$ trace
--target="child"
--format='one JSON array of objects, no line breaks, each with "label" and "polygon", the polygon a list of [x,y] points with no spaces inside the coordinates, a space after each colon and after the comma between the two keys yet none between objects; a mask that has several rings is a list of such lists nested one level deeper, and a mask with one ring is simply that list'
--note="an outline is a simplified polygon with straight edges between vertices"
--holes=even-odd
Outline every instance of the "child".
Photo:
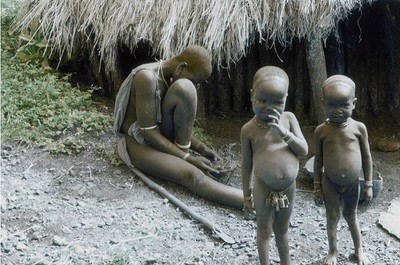
[{"label": "child", "polygon": [[305,156],[308,151],[308,147],[300,128],[297,120],[293,113],[284,111],[288,91],[289,81],[287,74],[279,67],[267,66],[258,70],[254,76],[252,94],[252,106],[255,116],[242,127],[241,133],[242,155],[242,173],[245,219],[252,213],[253,198],[251,188],[251,175],[253,168],[255,177],[254,190],[254,204],[257,216],[257,245],[261,265],[269,264],[269,243],[273,231],[275,234],[281,265],[290,264],[289,250],[287,233],[291,214],[294,203],[296,186],[295,181],[299,168],[299,161],[298,156]]},{"label": "child", "polygon": [[323,84],[323,102],[328,120],[317,127],[314,134],[316,151],[314,165],[314,181],[315,203],[320,204],[325,203],[327,219],[327,230],[329,245],[329,251],[324,264],[337,265],[337,238],[336,234],[337,226],[340,217],[339,206],[340,197],[343,202],[343,216],[349,226],[355,249],[355,256],[358,260],[358,264],[369,264],[368,260],[364,254],[361,245],[361,236],[356,213],[359,199],[359,177],[362,168],[365,179],[365,186],[364,190],[366,202],[370,201],[372,197],[372,160],[368,142],[367,130],[364,124],[351,118],[352,112],[355,107],[355,83],[349,78],[342,75],[335,75],[328,78]]}]

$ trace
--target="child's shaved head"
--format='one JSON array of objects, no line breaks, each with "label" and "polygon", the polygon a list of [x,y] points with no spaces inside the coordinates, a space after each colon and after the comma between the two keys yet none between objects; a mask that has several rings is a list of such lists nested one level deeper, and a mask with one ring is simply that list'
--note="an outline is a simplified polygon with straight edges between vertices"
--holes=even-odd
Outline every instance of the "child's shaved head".
[{"label": "child's shaved head", "polygon": [[266,82],[272,80],[274,80],[285,84],[286,88],[287,89],[289,85],[289,78],[285,71],[278,67],[274,66],[266,66],[261,68],[255,73],[253,81],[253,85],[252,89],[255,90],[261,83]]},{"label": "child's shaved head", "polygon": [[355,84],[353,80],[346,76],[342,75],[333,75],[325,80],[322,86],[323,88],[323,94],[325,97],[327,93],[336,87],[340,87],[343,89],[347,88],[348,92],[350,96],[355,97]]}]

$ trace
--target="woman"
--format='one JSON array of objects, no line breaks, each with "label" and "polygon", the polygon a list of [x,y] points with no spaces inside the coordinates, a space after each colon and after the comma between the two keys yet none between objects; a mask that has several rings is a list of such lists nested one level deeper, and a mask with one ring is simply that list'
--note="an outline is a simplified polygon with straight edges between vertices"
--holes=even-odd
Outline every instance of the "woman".
[{"label": "woman", "polygon": [[[243,196],[241,190],[225,185],[210,178],[207,174],[219,172],[211,167],[211,161],[220,160],[218,154],[192,135],[197,106],[197,97],[195,85],[209,78],[212,72],[211,57],[207,50],[199,46],[190,46],[174,57],[165,61],[151,63],[142,65],[134,69],[121,86],[116,98],[115,111],[115,131],[120,138],[119,145],[119,154],[128,166],[133,166],[146,173],[181,185],[209,200],[239,209],[243,209]],[[202,156],[190,156],[189,149],[201,155]]]}]

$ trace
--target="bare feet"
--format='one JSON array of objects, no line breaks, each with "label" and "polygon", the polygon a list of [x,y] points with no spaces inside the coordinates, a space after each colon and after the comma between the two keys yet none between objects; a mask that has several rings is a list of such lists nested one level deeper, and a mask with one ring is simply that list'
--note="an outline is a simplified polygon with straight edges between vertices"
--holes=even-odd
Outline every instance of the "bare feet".
[{"label": "bare feet", "polygon": [[324,263],[322,264],[327,265],[337,265],[337,251],[335,250],[329,250],[327,257],[326,256]]},{"label": "bare feet", "polygon": [[352,260],[356,261],[358,265],[370,265],[371,263],[367,255],[360,251],[360,252],[350,255],[350,260]]},{"label": "bare feet", "polygon": [[244,211],[244,219],[248,221],[251,220],[256,220],[256,215],[254,210],[249,211],[249,210],[245,208]]}]

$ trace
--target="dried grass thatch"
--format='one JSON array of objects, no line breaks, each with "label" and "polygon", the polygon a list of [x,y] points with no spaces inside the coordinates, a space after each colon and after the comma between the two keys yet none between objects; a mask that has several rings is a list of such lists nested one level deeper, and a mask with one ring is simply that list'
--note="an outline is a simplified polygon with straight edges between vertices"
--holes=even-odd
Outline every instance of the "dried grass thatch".
[{"label": "dried grass thatch", "polygon": [[57,52],[71,57],[75,50],[79,50],[85,47],[87,39],[91,39],[94,46],[93,52],[98,52],[107,69],[112,70],[115,66],[119,46],[124,45],[133,52],[140,42],[146,42],[152,47],[154,54],[164,59],[178,52],[190,44],[199,44],[213,52],[215,63],[219,66],[228,65],[237,61],[244,56],[256,39],[265,40],[272,45],[277,42],[285,46],[295,37],[304,38],[317,37],[326,38],[336,25],[338,21],[346,17],[349,12],[365,3],[371,3],[376,0],[214,0],[203,0],[199,1],[179,0],[172,1],[162,0],[28,0],[23,0],[19,23],[22,28],[27,28],[32,21],[39,19],[40,27]]}]

